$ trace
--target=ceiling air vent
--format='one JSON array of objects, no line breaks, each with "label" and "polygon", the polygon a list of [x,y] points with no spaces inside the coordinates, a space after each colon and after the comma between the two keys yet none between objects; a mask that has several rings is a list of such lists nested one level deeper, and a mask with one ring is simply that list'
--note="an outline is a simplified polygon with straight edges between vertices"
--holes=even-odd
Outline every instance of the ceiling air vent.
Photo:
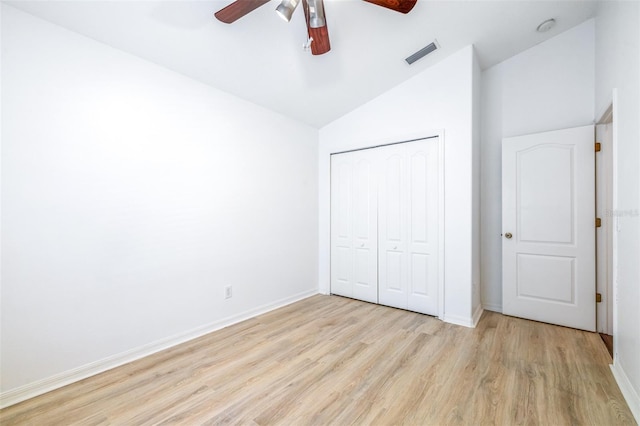
[{"label": "ceiling air vent", "polygon": [[433,42],[406,58],[405,61],[410,65],[427,55],[431,53],[440,47],[436,39]]}]

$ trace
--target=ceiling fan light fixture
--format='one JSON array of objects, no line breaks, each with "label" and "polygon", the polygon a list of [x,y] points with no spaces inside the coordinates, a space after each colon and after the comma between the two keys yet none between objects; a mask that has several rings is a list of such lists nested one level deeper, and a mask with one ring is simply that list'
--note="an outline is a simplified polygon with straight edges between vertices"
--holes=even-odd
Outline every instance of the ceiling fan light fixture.
[{"label": "ceiling fan light fixture", "polygon": [[308,0],[309,22],[309,26],[312,28],[320,28],[326,26],[326,22],[322,0]]},{"label": "ceiling fan light fixture", "polygon": [[292,15],[299,3],[299,0],[283,0],[280,4],[276,9],[277,14],[288,23],[291,19]]}]

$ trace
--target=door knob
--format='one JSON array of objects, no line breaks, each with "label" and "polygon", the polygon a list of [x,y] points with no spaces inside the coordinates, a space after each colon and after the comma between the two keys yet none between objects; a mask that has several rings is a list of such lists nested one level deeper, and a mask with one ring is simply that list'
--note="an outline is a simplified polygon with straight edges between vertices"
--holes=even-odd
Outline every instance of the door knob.
[{"label": "door knob", "polygon": [[397,246],[394,246],[393,250],[397,250]]},{"label": "door knob", "polygon": [[361,243],[360,247],[364,247],[364,243]]},{"label": "door knob", "polygon": [[511,239],[512,238],[512,234],[508,232],[505,234],[505,236],[507,239]]}]

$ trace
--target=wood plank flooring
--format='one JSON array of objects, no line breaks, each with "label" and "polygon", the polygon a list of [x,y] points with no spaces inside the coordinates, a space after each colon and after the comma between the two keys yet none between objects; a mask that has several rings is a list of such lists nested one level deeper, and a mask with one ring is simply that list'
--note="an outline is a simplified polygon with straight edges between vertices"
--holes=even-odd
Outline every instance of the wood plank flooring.
[{"label": "wood plank flooring", "polygon": [[39,425],[128,425],[173,424],[309,425],[392,424],[422,425],[471,424],[611,425],[635,424],[609,369],[610,358],[599,335],[485,312],[476,330],[447,324],[431,317],[334,296],[318,295],[238,324],[0,411],[0,423],[4,426],[20,424]]}]

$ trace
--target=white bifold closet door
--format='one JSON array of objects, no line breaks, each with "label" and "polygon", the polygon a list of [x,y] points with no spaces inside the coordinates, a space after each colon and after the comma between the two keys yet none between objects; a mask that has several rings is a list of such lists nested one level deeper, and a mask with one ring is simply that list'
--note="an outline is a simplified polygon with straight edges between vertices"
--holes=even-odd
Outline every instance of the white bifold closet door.
[{"label": "white bifold closet door", "polygon": [[438,313],[437,285],[438,281],[438,158],[437,138],[422,141],[388,146],[380,149],[380,168],[378,188],[379,302],[386,305],[434,315]]},{"label": "white bifold closet door", "polygon": [[433,315],[438,315],[438,282],[439,278],[438,241],[438,201],[439,197],[438,138],[422,140],[333,155],[331,174],[332,181],[331,230],[331,293]]},{"label": "white bifold closet door", "polygon": [[376,303],[378,302],[377,273],[377,227],[375,167],[375,158],[370,149],[336,155],[332,156],[331,171],[331,238],[332,242],[331,253],[331,293]]}]

